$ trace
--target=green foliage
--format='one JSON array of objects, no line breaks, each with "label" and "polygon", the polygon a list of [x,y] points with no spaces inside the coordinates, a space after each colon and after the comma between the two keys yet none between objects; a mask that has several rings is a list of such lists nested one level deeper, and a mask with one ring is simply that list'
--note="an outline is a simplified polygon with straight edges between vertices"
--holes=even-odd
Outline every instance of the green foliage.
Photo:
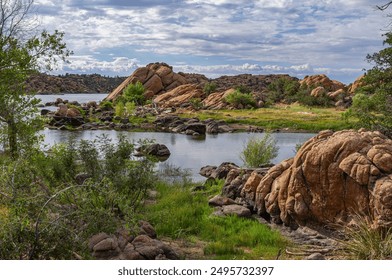
[{"label": "green foliage", "polygon": [[351,259],[360,260],[381,260],[390,259],[392,256],[392,229],[376,229],[372,227],[372,223],[369,219],[358,215],[354,218],[355,224],[349,227],[346,227],[344,231],[345,238],[346,239],[340,242],[345,256]]},{"label": "green foliage", "polygon": [[86,242],[92,235],[103,231],[112,233],[120,227],[131,226],[147,189],[152,188],[156,181],[153,170],[153,163],[146,159],[135,161],[130,158],[135,145],[123,138],[119,138],[119,142],[116,146],[104,137],[93,142],[83,141],[78,143],[72,142],[54,147],[46,153],[36,151],[16,160],[5,157],[0,157],[0,259],[72,259],[74,251],[85,258],[90,258]]},{"label": "green foliage", "polygon": [[123,118],[127,118],[131,117],[134,113],[136,108],[136,106],[134,102],[128,102],[124,103],[123,101],[118,101],[115,106],[115,115],[120,117]]},{"label": "green foliage", "polygon": [[210,95],[212,93],[216,90],[217,86],[216,84],[212,82],[209,82],[205,84],[203,90],[203,91],[206,95]]},{"label": "green foliage", "polygon": [[386,38],[383,43],[388,47],[378,52],[367,56],[368,61],[375,63],[375,66],[371,69],[367,71],[363,81],[364,85],[358,89],[356,94],[353,99],[353,104],[345,115],[346,119],[352,119],[356,120],[356,126],[374,130],[379,130],[389,136],[392,136],[392,53],[392,33],[390,32],[385,34]]},{"label": "green foliage", "polygon": [[296,94],[288,98],[289,103],[295,102],[299,102],[301,104],[305,106],[314,107],[331,107],[332,105],[330,98],[328,97],[326,93],[316,97],[311,95],[312,88],[305,87],[301,87]]},{"label": "green foliage", "polygon": [[298,81],[288,77],[282,77],[274,81],[267,87],[269,92],[268,93],[268,102],[273,103],[275,103],[283,101],[287,98],[288,98],[292,97],[296,95],[300,87],[300,83]]},{"label": "green foliage", "polygon": [[243,93],[240,91],[239,90],[235,90],[235,91],[231,93],[226,96],[225,101],[226,102],[236,107],[254,107],[256,106],[256,102],[254,98],[251,94],[247,93]]},{"label": "green foliage", "polygon": [[160,236],[167,236],[173,238],[180,238],[190,240],[200,240],[207,243],[204,249],[205,258],[232,259],[252,259],[267,258],[271,259],[275,257],[280,249],[286,245],[286,241],[282,238],[278,232],[272,231],[264,225],[254,220],[240,218],[233,216],[224,218],[216,217],[210,217],[213,209],[208,206],[207,200],[210,195],[214,195],[220,192],[224,183],[223,179],[215,185],[207,187],[206,191],[193,193],[189,190],[189,186],[158,184],[157,189],[159,195],[155,204],[148,206],[146,215],[149,221],[151,221]]},{"label": "green foliage", "polygon": [[113,108],[113,103],[111,101],[105,100],[101,102],[100,101],[99,106],[100,108],[105,111],[109,111],[113,109],[114,107]]},{"label": "green foliage", "polygon": [[235,90],[241,93],[245,94],[249,94],[251,93],[251,89],[250,89],[244,85],[238,85],[234,87]]},{"label": "green foliage", "polygon": [[272,133],[266,133],[263,138],[251,137],[246,144],[240,156],[241,159],[247,167],[258,167],[262,165],[269,164],[273,158],[277,157],[278,151],[278,147],[276,146],[276,142],[271,134]]},{"label": "green foliage", "polygon": [[37,140],[36,133],[42,126],[36,107],[38,102],[33,96],[26,94],[25,87],[25,82],[29,76],[39,70],[51,70],[58,59],[65,60],[71,53],[63,42],[64,34],[60,32],[56,31],[52,34],[44,31],[39,35],[28,36],[33,33],[37,34],[34,29],[28,15],[32,4],[32,0],[25,1],[19,0],[13,1],[2,1],[2,18],[0,22],[0,130],[3,147],[15,158],[26,151],[26,147],[36,144]]},{"label": "green foliage", "polygon": [[202,103],[200,98],[192,98],[190,101],[191,104],[193,109],[198,110],[202,109],[203,105],[203,103]]},{"label": "green foliage", "polygon": [[142,83],[138,81],[134,84],[130,84],[123,90],[123,94],[122,95],[119,99],[120,102],[124,102],[124,104],[129,103],[127,102],[132,102],[137,105],[144,105],[146,101],[144,95],[145,89]]},{"label": "green foliage", "polygon": [[124,118],[126,116],[126,112],[124,103],[122,101],[118,101],[115,106],[115,115],[119,117]]}]

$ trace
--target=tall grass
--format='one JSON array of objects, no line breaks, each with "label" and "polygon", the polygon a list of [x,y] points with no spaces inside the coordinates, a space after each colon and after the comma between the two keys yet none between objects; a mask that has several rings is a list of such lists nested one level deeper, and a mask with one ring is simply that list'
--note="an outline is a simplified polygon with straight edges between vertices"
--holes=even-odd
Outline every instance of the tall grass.
[{"label": "tall grass", "polygon": [[347,258],[359,260],[377,260],[392,259],[392,229],[378,229],[372,228],[370,219],[364,217],[356,216],[354,220],[355,222],[355,226],[346,227],[344,233],[346,238],[341,244],[344,254]]},{"label": "tall grass", "polygon": [[187,187],[179,186],[169,186],[161,183],[156,187],[159,194],[156,204],[147,206],[146,213],[147,218],[155,227],[159,236],[167,236],[175,239],[179,238],[186,239],[190,241],[198,240],[208,242],[204,249],[205,258],[222,259],[271,259],[275,258],[280,249],[286,245],[286,241],[282,238],[278,232],[272,231],[267,227],[254,220],[239,218],[235,216],[225,217],[217,217],[211,216],[213,209],[208,206],[208,197],[219,192],[222,188],[223,180],[220,184],[209,187],[205,192],[192,193]]}]

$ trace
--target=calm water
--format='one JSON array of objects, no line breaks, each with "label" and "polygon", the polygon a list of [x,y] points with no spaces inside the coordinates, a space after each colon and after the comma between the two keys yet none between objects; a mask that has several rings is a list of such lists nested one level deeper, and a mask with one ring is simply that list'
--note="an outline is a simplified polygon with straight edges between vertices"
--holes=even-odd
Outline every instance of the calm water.
[{"label": "calm water", "polygon": [[[141,132],[107,131],[76,131],[44,130],[45,144],[50,146],[56,143],[66,142],[72,137],[77,139],[93,140],[102,135],[106,135],[116,143],[120,135],[125,135],[126,139],[137,141],[140,139],[154,139],[156,143],[165,144],[171,152],[171,155],[165,163],[160,163],[160,168],[166,164],[187,169],[191,172],[194,181],[201,181],[204,179],[198,173],[201,167],[208,165],[218,165],[224,162],[233,162],[241,167],[240,153],[248,139],[252,136],[258,136],[262,137],[263,133],[230,133],[215,135],[206,135],[205,139],[201,140],[186,135],[178,134],[154,132]],[[279,156],[273,160],[274,164],[291,157],[295,154],[295,148],[296,144],[303,143],[315,134],[303,133],[273,133],[279,147]]]},{"label": "calm water", "polygon": [[80,103],[85,103],[89,101],[95,101],[99,102],[100,101],[108,95],[107,93],[92,93],[90,94],[80,93],[78,94],[63,94],[43,95],[37,95],[35,96],[43,102],[40,103],[54,102],[58,98],[60,98],[64,100],[74,101],[78,101]]},{"label": "calm water", "polygon": [[[105,98],[108,94],[106,93],[92,93],[90,94],[81,93],[77,94],[64,94],[42,95],[35,95],[37,99],[38,98],[42,101],[40,103],[44,104],[50,102],[55,102],[57,98],[60,98],[64,100],[72,101],[76,101],[80,103],[80,104],[89,102],[90,101],[94,101],[99,102]],[[48,106],[43,108],[48,109],[53,111],[57,110],[57,107],[53,106]]]},{"label": "calm water", "polygon": [[[123,135],[130,140],[137,141],[141,139],[154,139],[156,143],[165,144],[172,153],[168,160],[158,166],[158,168],[162,167],[166,164],[187,169],[191,172],[193,180],[200,181],[205,179],[198,174],[201,167],[208,165],[219,165],[223,162],[233,162],[241,167],[240,153],[248,139],[252,136],[256,135],[263,136],[262,132],[258,134],[240,133],[231,133],[215,135],[208,135],[203,139],[196,139],[190,136],[179,134],[152,132],[131,132],[109,131],[76,131],[44,130],[45,144],[50,146],[56,143],[66,142],[73,137],[77,140],[83,139],[88,140],[93,140],[102,135],[106,135],[115,142],[118,141],[119,135]],[[272,161],[278,163],[283,160],[292,157],[295,153],[295,146],[311,138],[315,134],[303,133],[278,133],[273,134],[279,147],[279,156]],[[107,96],[107,94],[96,93],[92,94],[75,94],[53,95],[37,95],[37,98],[42,99],[41,103],[52,102],[59,98],[82,103],[90,101],[100,101]]]}]

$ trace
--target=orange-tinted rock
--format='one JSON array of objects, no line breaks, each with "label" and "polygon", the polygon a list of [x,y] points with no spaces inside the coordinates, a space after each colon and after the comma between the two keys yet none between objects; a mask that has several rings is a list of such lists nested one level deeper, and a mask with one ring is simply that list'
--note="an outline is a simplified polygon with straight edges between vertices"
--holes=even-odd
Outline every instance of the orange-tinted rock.
[{"label": "orange-tinted rock", "polygon": [[[375,226],[391,223],[392,199],[392,181],[391,177],[392,169],[392,140],[377,132],[347,130],[334,133],[330,131],[323,131],[305,143],[294,158],[283,162],[273,167],[261,180],[255,191],[255,210],[262,215],[268,214],[274,222],[282,222],[288,225],[322,225],[348,222],[352,216],[358,213],[365,215],[371,214],[379,219],[375,221]],[[249,192],[243,193],[243,197],[252,197],[252,187]]]},{"label": "orange-tinted rock", "polygon": [[138,68],[137,70],[114,90],[106,97],[106,100],[113,100],[122,94],[122,91],[130,84],[134,84],[137,82],[141,82],[148,93],[146,96],[150,97],[150,96],[159,94],[164,93],[175,88],[179,86],[187,83],[186,79],[181,75],[177,73],[173,72],[172,67],[164,63],[152,63],[144,67]]},{"label": "orange-tinted rock", "polygon": [[326,75],[322,74],[318,75],[316,75],[308,76],[304,77],[304,79],[300,81],[301,85],[306,85],[313,88],[320,86],[324,88],[327,91],[332,91],[330,92],[336,91],[340,89],[345,89],[346,87],[344,84],[338,81],[329,79]]},{"label": "orange-tinted rock", "polygon": [[350,94],[354,94],[358,88],[362,87],[364,84],[364,80],[363,82],[364,76],[365,75],[362,75],[356,79],[349,87],[347,91]]},{"label": "orange-tinted rock", "polygon": [[234,92],[236,90],[232,89],[228,89],[228,90],[221,92],[216,92],[211,94],[206,98],[204,99],[202,103],[206,109],[222,109],[226,107],[227,105],[225,101],[224,101],[226,96]]},{"label": "orange-tinted rock", "polygon": [[379,179],[376,183],[374,190],[371,197],[371,207],[373,211],[374,227],[391,228],[392,226],[392,175]]},{"label": "orange-tinted rock", "polygon": [[155,98],[154,99],[154,103],[158,104],[158,106],[163,107],[171,107],[178,106],[185,103],[190,101],[195,98],[200,98],[204,95],[201,89],[195,85],[190,84],[186,84],[178,87],[168,92],[159,95]]},{"label": "orange-tinted rock", "polygon": [[325,95],[326,95],[327,92],[326,91],[324,87],[320,86],[318,87],[317,87],[311,91],[311,96],[316,97],[321,97]]}]

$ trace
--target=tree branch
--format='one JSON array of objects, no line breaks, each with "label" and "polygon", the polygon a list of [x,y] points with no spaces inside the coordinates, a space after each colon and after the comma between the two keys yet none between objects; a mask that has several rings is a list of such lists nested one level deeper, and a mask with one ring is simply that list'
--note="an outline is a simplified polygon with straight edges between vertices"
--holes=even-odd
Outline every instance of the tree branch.
[{"label": "tree branch", "polygon": [[385,4],[380,6],[376,5],[377,8],[382,11],[386,10],[391,4],[392,6],[392,1],[389,2]]}]

